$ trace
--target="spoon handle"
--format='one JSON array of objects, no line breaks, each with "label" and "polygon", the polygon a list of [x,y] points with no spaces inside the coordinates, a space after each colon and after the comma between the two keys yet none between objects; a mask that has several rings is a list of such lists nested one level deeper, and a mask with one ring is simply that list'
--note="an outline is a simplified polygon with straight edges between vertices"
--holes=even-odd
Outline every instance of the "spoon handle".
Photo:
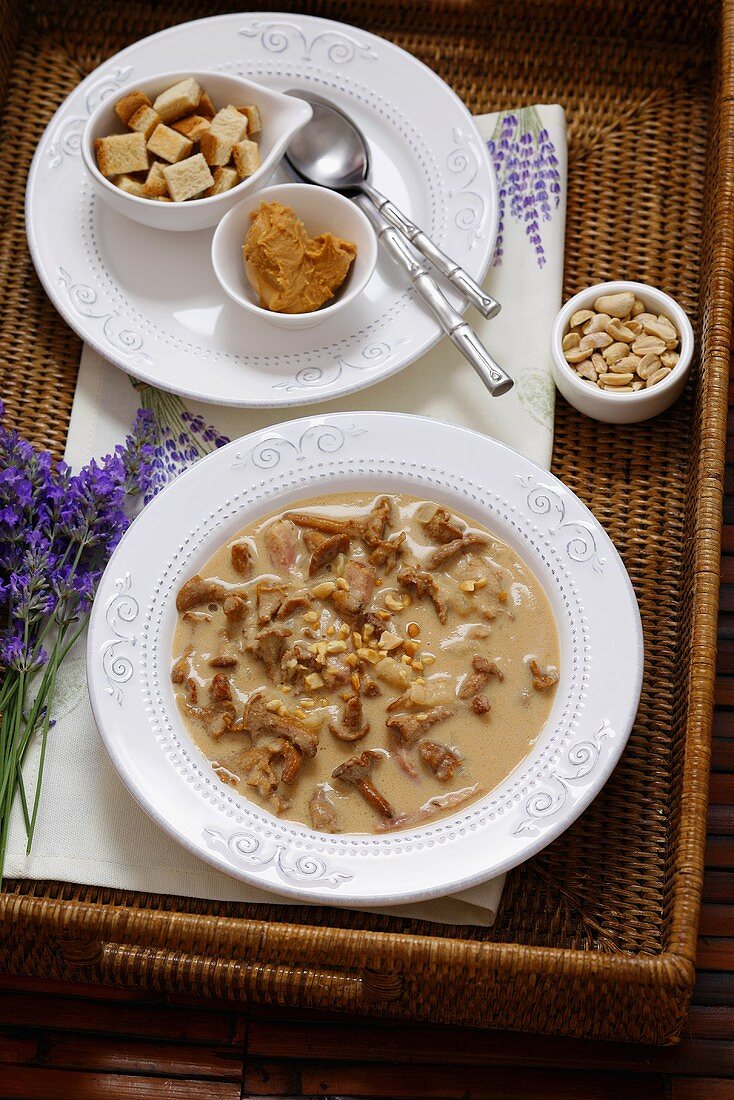
[{"label": "spoon handle", "polygon": [[509,391],[514,385],[512,378],[503,371],[486,349],[474,330],[454,308],[445,296],[423,262],[412,252],[405,239],[370,203],[366,198],[358,197],[356,201],[367,215],[375,228],[378,238],[392,258],[408,272],[413,286],[435,315],[448,336],[473,367],[492,396],[500,396]]},{"label": "spoon handle", "polygon": [[485,318],[490,319],[498,314],[501,308],[500,304],[483,290],[481,286],[457,263],[448,257],[443,251],[390,200],[366,181],[360,185],[360,190],[372,201],[383,216],[410,241],[412,245],[428,259],[453,285],[462,296],[479,310]]}]

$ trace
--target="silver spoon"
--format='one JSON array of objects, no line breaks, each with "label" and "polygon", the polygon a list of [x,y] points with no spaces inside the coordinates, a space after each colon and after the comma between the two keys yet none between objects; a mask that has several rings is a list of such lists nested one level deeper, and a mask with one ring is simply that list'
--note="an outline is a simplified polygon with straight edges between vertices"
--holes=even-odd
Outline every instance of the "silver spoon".
[{"label": "silver spoon", "polygon": [[[412,252],[404,236],[386,218],[382,210],[355,186],[335,186],[335,190],[358,191],[356,201],[371,220],[378,237],[394,260],[408,272],[413,286],[431,309],[454,344],[470,363],[492,396],[502,396],[514,386],[512,378],[503,371],[488,352],[473,329],[447,299],[425,265]],[[313,118],[296,137],[300,150],[293,155],[293,141],[285,154],[286,165],[295,179],[331,188],[329,181],[349,179],[350,163],[339,158],[345,155],[341,144],[331,145],[322,141],[322,128],[312,126],[318,116],[315,109]],[[324,117],[334,115],[343,131],[346,123],[351,130],[352,124],[344,115],[315,97],[297,92],[315,106],[324,107]],[[313,152],[307,142],[307,132],[313,128],[314,142]],[[356,131],[362,142],[362,135]]]},{"label": "silver spoon", "polygon": [[302,179],[347,194],[365,194],[387,220],[405,236],[452,284],[466,301],[472,304],[488,319],[496,316],[501,307],[460,265],[451,259],[390,200],[368,182],[370,163],[367,141],[359,128],[344,112],[316,94],[293,89],[290,93],[306,101],[313,106],[313,118],[291,141],[284,157]]}]

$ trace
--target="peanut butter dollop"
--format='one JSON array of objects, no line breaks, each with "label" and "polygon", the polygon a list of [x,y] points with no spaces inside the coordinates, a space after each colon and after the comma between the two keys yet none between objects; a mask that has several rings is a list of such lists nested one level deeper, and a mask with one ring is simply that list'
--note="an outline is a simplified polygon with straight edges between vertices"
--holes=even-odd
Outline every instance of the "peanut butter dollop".
[{"label": "peanut butter dollop", "polygon": [[332,299],[346,277],[357,250],[354,244],[326,232],[314,238],[309,238],[304,225],[292,209],[278,202],[263,203],[251,215],[252,222],[243,246],[245,273],[258,295],[260,306],[274,311],[294,314],[315,311]]}]

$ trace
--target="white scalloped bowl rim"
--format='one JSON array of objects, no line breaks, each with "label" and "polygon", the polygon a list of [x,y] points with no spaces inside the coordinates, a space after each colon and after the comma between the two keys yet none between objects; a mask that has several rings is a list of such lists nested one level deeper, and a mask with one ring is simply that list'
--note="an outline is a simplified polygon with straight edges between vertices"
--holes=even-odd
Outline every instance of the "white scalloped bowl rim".
[{"label": "white scalloped bowl rim", "polygon": [[[482,883],[531,857],[568,827],[599,792],[619,759],[634,720],[642,683],[643,647],[640,618],[632,586],[612,542],[582,502],[558,480],[506,446],[468,429],[404,414],[359,412],[309,417],[255,432],[204,458],[160,494],[131,525],[105,571],[91,617],[88,644],[88,679],[93,711],[106,749],[124,783],[152,819],[196,856],[255,887],[301,900],[351,906],[400,904],[449,894]],[[483,523],[516,550],[543,585],[557,619],[562,671],[549,719],[528,755],[496,788],[447,817],[418,827],[380,835],[326,834],[272,816],[220,782],[186,730],[176,708],[169,674],[177,588],[231,535],[258,516],[308,496],[353,489],[401,490],[441,501]],[[447,456],[443,465],[433,463],[432,456]]]}]

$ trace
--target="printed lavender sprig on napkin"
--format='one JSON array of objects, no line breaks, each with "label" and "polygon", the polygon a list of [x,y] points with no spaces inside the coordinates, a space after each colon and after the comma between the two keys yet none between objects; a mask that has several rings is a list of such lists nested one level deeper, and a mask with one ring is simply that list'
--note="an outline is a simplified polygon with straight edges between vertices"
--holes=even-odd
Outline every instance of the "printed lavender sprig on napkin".
[{"label": "printed lavender sprig on napkin", "polygon": [[505,112],[500,114],[488,146],[497,176],[500,211],[498,234],[493,265],[498,267],[502,263],[505,221],[509,199],[509,215],[517,221],[524,224],[526,237],[534,249],[538,265],[541,269],[547,261],[541,234],[541,222],[550,222],[552,209],[559,207],[561,190],[559,163],[554,145],[534,105],[515,112]]},{"label": "printed lavender sprig on napkin", "polygon": [[229,442],[229,438],[204,421],[202,417],[190,413],[179,396],[131,380],[141,404],[132,429],[132,436],[137,442],[137,466],[135,474],[143,502],[147,504],[159,491],[201,457]]}]

